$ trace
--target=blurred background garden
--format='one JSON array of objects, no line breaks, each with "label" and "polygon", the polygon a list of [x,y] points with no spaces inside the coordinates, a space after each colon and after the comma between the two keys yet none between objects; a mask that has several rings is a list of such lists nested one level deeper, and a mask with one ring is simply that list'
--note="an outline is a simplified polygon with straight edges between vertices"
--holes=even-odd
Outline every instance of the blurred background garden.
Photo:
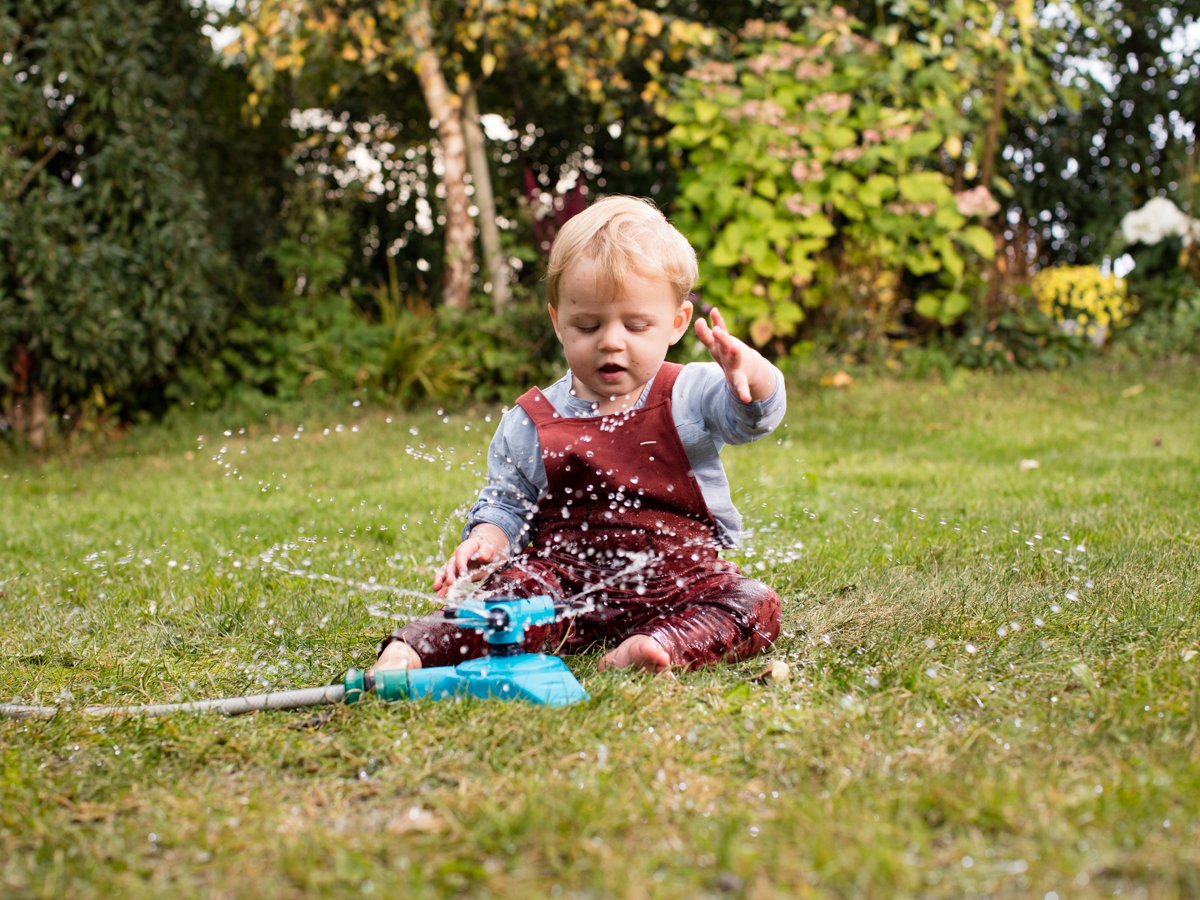
[{"label": "blurred background garden", "polygon": [[600,194],[651,196],[694,242],[702,261],[701,303],[720,306],[735,329],[798,378],[868,370],[922,378],[959,369],[1057,369],[1097,353],[1173,359],[1194,354],[1200,340],[1196,125],[1200,112],[1200,26],[1190,0],[1077,0],[703,3],[692,0],[375,0],[244,0],[235,4],[192,0],[2,0],[0,23],[0,430],[8,444],[42,446],[197,407],[259,413],[282,404],[348,396],[413,406],[505,399],[560,366],[542,301],[541,262],[558,225]]}]

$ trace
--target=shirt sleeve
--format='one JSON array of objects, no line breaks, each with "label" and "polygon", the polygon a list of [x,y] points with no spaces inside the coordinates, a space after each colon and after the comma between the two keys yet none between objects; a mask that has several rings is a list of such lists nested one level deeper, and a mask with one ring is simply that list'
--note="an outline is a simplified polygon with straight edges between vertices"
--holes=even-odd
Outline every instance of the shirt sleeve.
[{"label": "shirt sleeve", "polygon": [[743,402],[734,393],[719,365],[713,362],[688,365],[684,370],[688,377],[679,396],[686,408],[683,417],[702,419],[710,433],[722,444],[744,444],[757,440],[773,431],[781,422],[786,412],[786,395],[783,375],[776,367],[772,366],[775,377],[775,388],[770,396],[760,401]]},{"label": "shirt sleeve", "polygon": [[488,478],[469,514],[463,533],[464,538],[479,523],[490,523],[504,531],[509,540],[512,552],[524,548],[532,538],[531,524],[539,501],[546,489],[547,481],[536,428],[522,408],[517,405],[504,414],[490,445],[488,453]]}]

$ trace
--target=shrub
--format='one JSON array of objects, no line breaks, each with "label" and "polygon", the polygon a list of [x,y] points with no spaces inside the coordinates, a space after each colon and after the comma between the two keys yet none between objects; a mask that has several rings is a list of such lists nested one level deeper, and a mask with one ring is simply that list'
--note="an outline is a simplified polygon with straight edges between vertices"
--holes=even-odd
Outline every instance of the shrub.
[{"label": "shrub", "polygon": [[135,3],[107,0],[78,4],[60,0],[17,0],[0,11],[0,36],[7,51],[0,61],[0,283],[0,395],[9,425],[37,444],[45,437],[46,420],[55,413],[129,402],[167,377],[185,347],[203,348],[225,319],[226,303],[212,282],[221,257],[211,235],[205,202],[189,152],[189,132],[211,54],[196,10],[180,0]]},{"label": "shrub", "polygon": [[[968,269],[994,256],[994,238],[980,223],[1000,209],[984,185],[957,191],[955,179],[938,169],[938,160],[962,156],[967,124],[948,97],[956,90],[948,71],[925,60],[916,42],[895,46],[897,35],[866,35],[862,24],[838,10],[812,15],[800,30],[752,22],[730,62],[712,62],[689,73],[669,114],[675,126],[669,138],[688,158],[680,183],[677,223],[698,248],[705,299],[726,309],[758,345],[790,341],[815,308],[834,318],[840,305],[866,312],[876,299],[884,322],[895,321],[906,309],[948,325],[970,308]],[[895,300],[884,302],[881,284]]]}]

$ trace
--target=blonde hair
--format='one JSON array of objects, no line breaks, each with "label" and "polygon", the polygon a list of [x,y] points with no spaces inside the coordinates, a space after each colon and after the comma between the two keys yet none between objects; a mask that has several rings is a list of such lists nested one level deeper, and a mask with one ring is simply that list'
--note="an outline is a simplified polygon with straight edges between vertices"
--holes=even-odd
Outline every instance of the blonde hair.
[{"label": "blonde hair", "polygon": [[617,284],[631,271],[645,278],[663,278],[673,286],[680,304],[685,300],[698,280],[698,267],[695,252],[687,240],[665,217],[651,201],[628,196],[612,196],[601,200],[569,220],[558,233],[551,248],[546,277],[548,302],[554,309],[558,307],[558,284],[564,271],[579,258],[595,260],[607,277]]}]

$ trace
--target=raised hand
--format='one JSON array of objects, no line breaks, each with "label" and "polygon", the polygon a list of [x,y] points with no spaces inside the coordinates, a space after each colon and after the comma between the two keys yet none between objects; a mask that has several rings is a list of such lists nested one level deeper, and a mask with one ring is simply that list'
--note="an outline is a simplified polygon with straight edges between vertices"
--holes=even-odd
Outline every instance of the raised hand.
[{"label": "raised hand", "polygon": [[696,335],[722,369],[736,396],[744,403],[765,399],[771,395],[775,387],[775,377],[771,367],[758,351],[729,333],[718,309],[711,308],[711,327],[703,317],[697,317],[695,324]]}]

